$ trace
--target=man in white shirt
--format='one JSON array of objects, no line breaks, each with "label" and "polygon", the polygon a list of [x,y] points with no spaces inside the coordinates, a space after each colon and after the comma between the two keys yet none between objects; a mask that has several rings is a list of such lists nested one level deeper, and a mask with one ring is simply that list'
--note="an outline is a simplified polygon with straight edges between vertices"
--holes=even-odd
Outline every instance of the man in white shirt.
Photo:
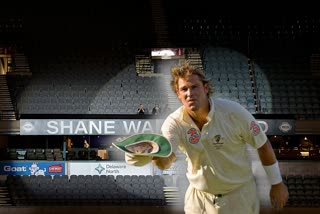
[{"label": "man in white shirt", "polygon": [[187,155],[187,175],[190,185],[185,194],[185,213],[192,214],[204,213],[247,214],[251,213],[258,214],[260,206],[250,162],[247,157],[246,143],[249,144],[258,150],[259,157],[271,183],[270,196],[272,205],[277,208],[284,207],[288,199],[288,191],[283,182],[278,163],[269,140],[255,119],[246,109],[236,102],[223,99],[211,99],[212,88],[202,71],[190,65],[187,60],[180,66],[176,65],[171,70],[172,79],[171,84],[172,88],[176,93],[183,106],[170,114],[164,122],[161,129],[162,133],[172,144],[172,154],[166,158],[144,156],[143,157],[126,153],[126,159],[127,163],[138,166],[143,165],[151,161],[161,169],[169,168],[171,164],[176,159],[174,151],[179,148]]}]

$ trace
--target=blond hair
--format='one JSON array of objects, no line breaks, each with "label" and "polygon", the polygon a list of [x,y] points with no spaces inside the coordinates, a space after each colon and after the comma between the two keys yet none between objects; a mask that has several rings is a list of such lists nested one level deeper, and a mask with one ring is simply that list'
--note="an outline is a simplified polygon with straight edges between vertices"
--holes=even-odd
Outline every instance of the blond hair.
[{"label": "blond hair", "polygon": [[203,71],[200,69],[192,65],[191,65],[190,61],[186,60],[185,60],[179,65],[174,65],[171,69],[171,73],[172,79],[170,83],[172,89],[175,93],[178,89],[178,82],[179,78],[185,78],[192,75],[197,75],[202,82],[203,84],[207,84],[208,86],[208,93],[207,95],[209,96],[213,94],[213,88],[210,83],[210,82],[206,77]]}]

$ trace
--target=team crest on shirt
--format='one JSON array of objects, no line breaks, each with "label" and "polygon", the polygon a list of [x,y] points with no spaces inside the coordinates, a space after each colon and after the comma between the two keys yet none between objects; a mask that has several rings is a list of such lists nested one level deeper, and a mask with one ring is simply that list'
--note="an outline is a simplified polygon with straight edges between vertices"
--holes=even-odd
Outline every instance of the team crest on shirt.
[{"label": "team crest on shirt", "polygon": [[252,121],[250,125],[250,129],[252,132],[253,136],[255,136],[259,134],[260,132],[260,128],[258,124],[254,121]]},{"label": "team crest on shirt", "polygon": [[212,143],[213,145],[216,149],[220,149],[224,143],[224,141],[223,137],[220,136],[222,135],[217,134],[219,135],[215,135],[213,138],[213,139]]},{"label": "team crest on shirt", "polygon": [[198,143],[200,139],[200,135],[196,129],[194,128],[190,128],[192,129],[189,129],[187,133],[189,137],[189,142],[192,144],[196,144]]},{"label": "team crest on shirt", "polygon": [[215,135],[214,138],[215,142],[218,143],[220,142],[221,136],[222,135]]}]

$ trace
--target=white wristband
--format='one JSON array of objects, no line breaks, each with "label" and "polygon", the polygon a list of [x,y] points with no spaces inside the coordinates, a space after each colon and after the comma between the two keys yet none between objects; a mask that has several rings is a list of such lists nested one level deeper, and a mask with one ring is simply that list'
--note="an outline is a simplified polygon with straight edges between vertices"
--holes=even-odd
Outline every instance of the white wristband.
[{"label": "white wristband", "polygon": [[269,182],[272,184],[270,185],[280,184],[278,183],[282,182],[282,178],[278,163],[277,160],[274,164],[266,166],[263,166],[264,169],[269,179]]}]

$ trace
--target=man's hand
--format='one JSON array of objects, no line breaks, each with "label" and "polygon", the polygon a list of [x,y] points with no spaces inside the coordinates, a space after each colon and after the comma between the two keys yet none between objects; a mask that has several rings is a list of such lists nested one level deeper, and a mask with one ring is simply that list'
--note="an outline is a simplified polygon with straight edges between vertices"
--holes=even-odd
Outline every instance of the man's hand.
[{"label": "man's hand", "polygon": [[166,169],[170,167],[172,163],[176,161],[176,157],[174,153],[173,153],[168,157],[154,157],[152,160],[153,164],[157,166],[158,168],[162,170]]},{"label": "man's hand", "polygon": [[152,156],[136,155],[131,154],[129,153],[125,153],[125,159],[128,164],[136,166],[143,166],[147,164],[152,161]]},{"label": "man's hand", "polygon": [[270,194],[270,198],[273,209],[274,208],[280,209],[284,207],[287,202],[289,195],[288,190],[286,186],[282,181],[281,183],[277,184],[271,186]]}]

